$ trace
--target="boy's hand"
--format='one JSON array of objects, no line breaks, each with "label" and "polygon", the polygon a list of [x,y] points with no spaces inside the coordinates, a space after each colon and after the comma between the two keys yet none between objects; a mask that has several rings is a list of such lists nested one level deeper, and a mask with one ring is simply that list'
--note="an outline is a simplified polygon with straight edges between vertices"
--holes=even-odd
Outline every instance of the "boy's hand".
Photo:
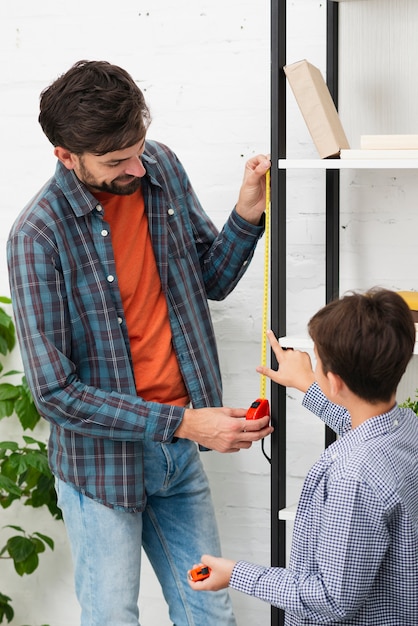
[{"label": "boy's hand", "polygon": [[278,362],[278,369],[274,370],[264,366],[260,366],[256,368],[257,372],[268,377],[275,382],[284,386],[293,387],[305,393],[315,380],[315,376],[313,371],[310,357],[308,353],[290,349],[284,350],[281,346],[271,330],[268,330],[267,335],[269,342]]},{"label": "boy's hand", "polygon": [[191,578],[188,571],[188,583],[193,590],[200,591],[216,591],[228,587],[232,572],[236,562],[228,559],[206,555],[202,555],[202,563],[193,565],[192,569],[199,566],[206,565],[211,569],[210,576],[203,580],[194,582]]}]

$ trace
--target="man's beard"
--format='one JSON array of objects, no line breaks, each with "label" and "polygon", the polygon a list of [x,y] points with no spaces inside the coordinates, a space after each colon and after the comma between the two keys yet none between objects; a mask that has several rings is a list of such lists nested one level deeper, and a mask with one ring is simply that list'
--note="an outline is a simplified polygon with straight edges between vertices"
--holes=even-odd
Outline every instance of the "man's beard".
[{"label": "man's beard", "polygon": [[[80,161],[80,179],[86,186],[96,191],[109,193],[117,195],[130,195],[136,192],[141,186],[141,178],[129,175],[118,177],[109,183],[104,182],[98,183],[85,166],[81,158]],[[125,184],[120,184],[121,180],[126,180]]]}]

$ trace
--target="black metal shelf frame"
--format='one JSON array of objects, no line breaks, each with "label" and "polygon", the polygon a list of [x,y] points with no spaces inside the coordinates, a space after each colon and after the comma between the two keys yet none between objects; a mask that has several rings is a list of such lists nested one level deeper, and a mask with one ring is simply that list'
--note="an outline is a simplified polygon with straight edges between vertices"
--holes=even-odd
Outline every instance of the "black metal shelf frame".
[{"label": "black metal shelf frame", "polygon": [[[286,158],[286,80],[283,67],[286,63],[287,31],[287,0],[271,0],[271,197],[271,326],[276,336],[286,336],[286,178],[287,170],[278,170],[278,158]],[[284,567],[286,563],[286,522],[278,518],[279,510],[286,507],[286,389],[274,383],[271,386],[271,410],[273,424],[275,428],[271,443],[271,565]],[[326,202],[325,301],[328,302],[339,295],[339,202],[340,176],[339,170],[326,170]],[[326,70],[327,84],[336,106],[338,107],[338,3],[327,0],[327,15]],[[271,626],[284,626],[284,611],[271,607]],[[335,434],[327,428],[325,434],[325,447],[335,440]],[[272,355],[273,368],[277,366]]]}]

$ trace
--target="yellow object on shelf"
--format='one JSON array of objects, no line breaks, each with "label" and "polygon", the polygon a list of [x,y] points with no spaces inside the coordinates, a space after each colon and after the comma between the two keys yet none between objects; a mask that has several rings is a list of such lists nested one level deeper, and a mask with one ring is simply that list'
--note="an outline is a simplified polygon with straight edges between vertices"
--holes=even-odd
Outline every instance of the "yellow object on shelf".
[{"label": "yellow object on shelf", "polygon": [[411,310],[414,311],[418,311],[418,291],[398,291],[397,293],[403,298],[408,305]]}]

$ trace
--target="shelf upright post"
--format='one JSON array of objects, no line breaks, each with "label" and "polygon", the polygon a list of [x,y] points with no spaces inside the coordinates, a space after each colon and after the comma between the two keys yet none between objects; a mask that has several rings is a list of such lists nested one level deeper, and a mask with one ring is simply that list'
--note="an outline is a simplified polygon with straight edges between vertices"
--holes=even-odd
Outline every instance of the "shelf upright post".
[{"label": "shelf upright post", "polygon": [[[271,306],[271,327],[276,336],[285,336],[286,330],[286,170],[278,170],[278,159],[286,157],[286,80],[283,67],[286,63],[286,16],[287,0],[271,0],[271,187],[271,286],[270,290]],[[271,438],[271,565],[284,567],[286,563],[286,521],[278,519],[279,510],[286,507],[286,391],[284,387],[271,383],[271,410],[272,420],[275,430]],[[271,626],[280,626],[284,625],[284,612],[272,606],[271,613]],[[272,356],[272,367],[277,367],[273,353]]]},{"label": "shelf upright post", "polygon": [[[339,170],[326,170],[326,303],[339,296],[339,193],[340,183],[339,178],[340,174]],[[326,51],[326,73],[327,85],[335,105],[338,111],[338,3],[327,0],[327,18],[326,30],[327,34]]]},{"label": "shelf upright post", "polygon": [[[339,239],[340,221],[340,170],[326,170],[326,274],[325,278],[327,303],[339,296],[339,253],[340,243]],[[326,69],[327,85],[335,105],[338,111],[338,64],[339,60],[338,51],[338,30],[339,26],[338,15],[338,2],[327,0],[326,47]],[[336,438],[335,434],[329,427],[325,427],[325,446],[330,445]]]},{"label": "shelf upright post", "polygon": [[[287,40],[287,0],[271,0],[271,209],[271,283],[270,288],[271,310],[271,327],[276,336],[286,336],[286,259],[287,255],[286,228],[287,215],[286,206],[286,169],[278,169],[278,158],[286,159],[286,80],[283,68],[286,64]],[[271,438],[271,565],[286,567],[286,522],[278,518],[279,510],[286,507],[286,389],[281,386],[271,383],[271,408],[272,420],[275,430]],[[326,303],[339,296],[339,170],[326,170]],[[338,3],[327,0],[327,84],[336,105],[338,101]],[[284,611],[271,607],[271,626],[284,626]],[[333,432],[326,428],[326,446],[333,441]],[[271,355],[272,367],[277,367],[273,353]]]}]

